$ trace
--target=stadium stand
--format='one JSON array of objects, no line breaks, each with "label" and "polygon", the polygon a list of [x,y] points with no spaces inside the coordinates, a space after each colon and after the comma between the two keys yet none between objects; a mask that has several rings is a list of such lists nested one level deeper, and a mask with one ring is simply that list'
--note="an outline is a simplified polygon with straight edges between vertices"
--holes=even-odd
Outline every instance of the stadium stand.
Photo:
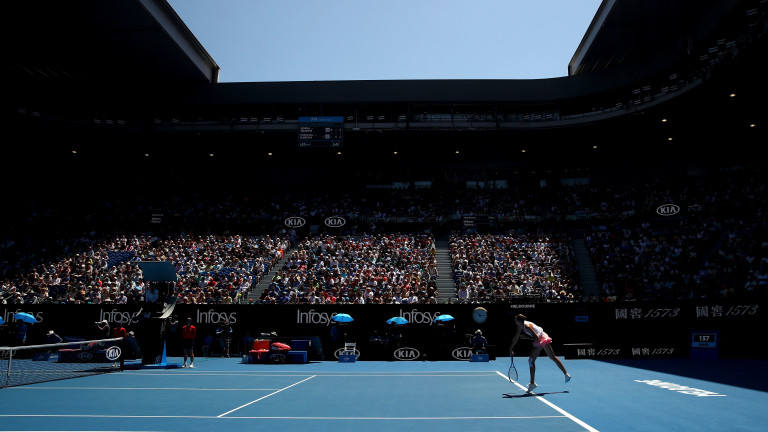
[{"label": "stadium stand", "polygon": [[[415,82],[247,83],[224,85],[217,82],[218,66],[164,0],[154,0],[149,10],[138,1],[127,1],[110,11],[89,0],[70,7],[17,2],[7,12],[29,38],[8,49],[4,79],[13,83],[3,102],[7,136],[24,138],[7,151],[1,179],[9,186],[0,214],[0,295],[4,304],[79,303],[139,303],[146,288],[137,260],[169,260],[177,269],[176,295],[185,303],[279,303],[328,301],[389,302],[409,283],[419,286],[415,302],[507,302],[516,296],[543,302],[712,298],[765,295],[766,277],[764,164],[756,152],[765,141],[765,81],[761,73],[767,23],[765,2],[754,0],[715,2],[707,14],[685,2],[653,1],[642,15],[627,2],[618,1],[598,13],[606,25],[591,27],[569,66],[570,75],[552,80],[516,80]],[[382,265],[388,284],[364,275],[372,294],[333,292],[339,266],[311,246],[324,240],[332,247],[365,247],[367,255],[389,253],[382,241],[390,236],[416,245],[405,254],[410,263]],[[341,149],[299,149],[295,140],[299,115],[340,115],[346,120],[345,140]],[[610,41],[632,16],[633,29],[653,29],[653,34],[627,35],[619,47]],[[359,257],[341,255],[344,264],[365,268]],[[62,46],[81,47],[64,60],[58,53]],[[344,219],[344,226],[330,227],[323,223],[332,217]],[[62,30],[60,22],[85,30],[76,34]],[[156,30],[130,40],[136,28]],[[676,206],[675,213],[658,213],[666,205]],[[290,218],[301,218],[301,225],[286,224]]]}]

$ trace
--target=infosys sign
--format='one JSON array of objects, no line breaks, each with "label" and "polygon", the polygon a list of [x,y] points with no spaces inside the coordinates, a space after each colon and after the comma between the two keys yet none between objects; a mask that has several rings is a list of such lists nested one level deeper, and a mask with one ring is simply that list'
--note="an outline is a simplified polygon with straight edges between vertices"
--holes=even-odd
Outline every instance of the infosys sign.
[{"label": "infosys sign", "polygon": [[[296,324],[303,324],[328,325],[331,321],[332,316],[335,315],[335,312],[322,312],[312,309],[306,311],[296,310]],[[442,314],[439,312],[424,312],[414,309],[407,311],[400,309],[398,316],[405,318],[409,323],[416,324],[431,324],[437,316]]]},{"label": "infosys sign", "polygon": [[37,322],[39,323],[43,321],[43,312],[27,312],[20,309],[14,311],[10,311],[5,308],[0,316],[4,322],[11,322],[15,320],[14,315],[18,313],[28,313],[34,316]]}]

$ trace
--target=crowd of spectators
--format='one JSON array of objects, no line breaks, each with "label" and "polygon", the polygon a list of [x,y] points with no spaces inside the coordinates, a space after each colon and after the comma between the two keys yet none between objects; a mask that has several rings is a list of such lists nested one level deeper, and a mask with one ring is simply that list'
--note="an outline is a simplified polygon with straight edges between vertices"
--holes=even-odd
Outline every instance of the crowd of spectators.
[{"label": "crowd of spectators", "polygon": [[517,299],[536,299],[541,301],[560,302],[580,301],[584,293],[577,281],[577,275],[572,246],[572,239],[565,234],[547,234],[541,233],[531,234],[518,232],[500,235],[476,233],[451,235],[449,248],[454,272],[453,276],[457,289],[459,303],[505,302]]},{"label": "crowd of spectators", "polygon": [[595,226],[587,232],[585,240],[601,285],[601,297],[620,297],[626,299],[679,299],[705,295],[706,290],[700,285],[699,273],[704,258],[722,229],[715,220],[689,218],[684,219],[662,220],[629,225],[619,224]]},{"label": "crowd of spectators", "polygon": [[679,215],[673,216],[641,219],[613,220],[591,226],[586,232],[585,237],[601,288],[601,297],[628,300],[661,299],[740,298],[768,295],[768,243],[765,236],[767,223],[766,213],[765,173],[762,169],[724,172],[717,176],[699,176],[686,182],[670,185],[658,180],[640,196],[645,196],[644,205],[652,207],[654,203],[688,203]]},{"label": "crowd of spectators", "polygon": [[[152,303],[161,299],[161,295],[178,295],[181,303],[242,303],[253,285],[258,283],[283,256],[290,246],[288,240],[270,236],[246,237],[237,235],[219,236],[210,235],[202,236],[186,235],[167,239],[148,236],[118,237],[110,241],[89,246],[82,252],[73,253],[58,260],[41,264],[30,271],[2,281],[3,302],[14,304],[35,304],[46,303],[69,304],[121,304]],[[176,281],[146,281],[140,263],[146,261],[166,261],[172,263],[177,276]]]},{"label": "crowd of spectators", "polygon": [[[3,303],[75,302],[131,303],[140,300],[146,288],[136,261],[169,259],[178,269],[176,289],[187,303],[236,303],[277,265],[279,278],[254,302],[429,302],[438,300],[432,279],[422,273],[434,271],[434,237],[389,232],[379,227],[389,222],[446,224],[456,231],[449,244],[459,301],[505,301],[516,295],[538,295],[553,302],[580,298],[583,289],[573,257],[571,237],[583,235],[600,285],[601,298],[636,299],[724,297],[766,293],[767,265],[765,171],[759,167],[675,178],[652,177],[618,182],[594,182],[541,186],[514,185],[504,189],[437,186],[402,190],[351,188],[344,191],[292,191],[269,194],[258,200],[243,191],[217,194],[193,193],[170,197],[125,196],[118,200],[99,199],[87,206],[72,200],[12,200],[2,209],[3,224],[0,230],[0,295]],[[350,223],[333,233],[308,236],[299,243],[296,233],[285,228],[284,219],[295,216],[318,220],[334,215],[344,216]],[[462,216],[484,214],[495,222],[481,233],[460,232]],[[680,205],[680,214],[659,216],[655,209],[668,202]],[[114,261],[118,252],[130,252],[130,257]],[[542,267],[536,259],[548,260]]]},{"label": "crowd of spectators", "polygon": [[375,234],[370,235],[346,236],[323,235],[304,239],[286,259],[259,297],[257,303],[276,304],[374,304],[437,303],[436,279],[435,240],[430,234]]}]

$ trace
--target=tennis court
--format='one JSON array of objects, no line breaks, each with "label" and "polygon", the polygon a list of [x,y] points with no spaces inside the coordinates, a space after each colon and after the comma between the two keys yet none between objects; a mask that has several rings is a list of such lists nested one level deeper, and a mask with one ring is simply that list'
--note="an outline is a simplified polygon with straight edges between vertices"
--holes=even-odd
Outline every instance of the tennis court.
[{"label": "tennis court", "polygon": [[[526,395],[523,390],[528,378],[526,357],[515,357],[522,384],[511,383],[507,377],[509,357],[487,362],[394,362],[362,361],[354,363],[316,362],[305,364],[244,364],[236,358],[197,358],[194,369],[135,369],[57,381],[0,389],[0,430],[157,430],[212,431],[227,429],[360,431],[452,431],[513,429],[563,431],[619,431],[764,430],[768,415],[768,381],[765,376],[767,361],[741,360],[636,359],[623,361],[564,360],[573,378],[567,385],[553,362],[543,357],[537,361],[536,395]],[[181,360],[170,358],[169,363]]]}]

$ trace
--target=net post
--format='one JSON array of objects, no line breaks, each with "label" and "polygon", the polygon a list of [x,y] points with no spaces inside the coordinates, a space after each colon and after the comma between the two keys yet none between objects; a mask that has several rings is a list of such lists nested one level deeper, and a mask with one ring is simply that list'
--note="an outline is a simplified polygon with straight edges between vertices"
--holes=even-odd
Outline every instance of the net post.
[{"label": "net post", "polygon": [[5,373],[5,378],[3,384],[0,388],[6,388],[9,382],[10,382],[11,364],[12,359],[13,355],[13,348],[9,347],[8,354],[8,364]]}]

